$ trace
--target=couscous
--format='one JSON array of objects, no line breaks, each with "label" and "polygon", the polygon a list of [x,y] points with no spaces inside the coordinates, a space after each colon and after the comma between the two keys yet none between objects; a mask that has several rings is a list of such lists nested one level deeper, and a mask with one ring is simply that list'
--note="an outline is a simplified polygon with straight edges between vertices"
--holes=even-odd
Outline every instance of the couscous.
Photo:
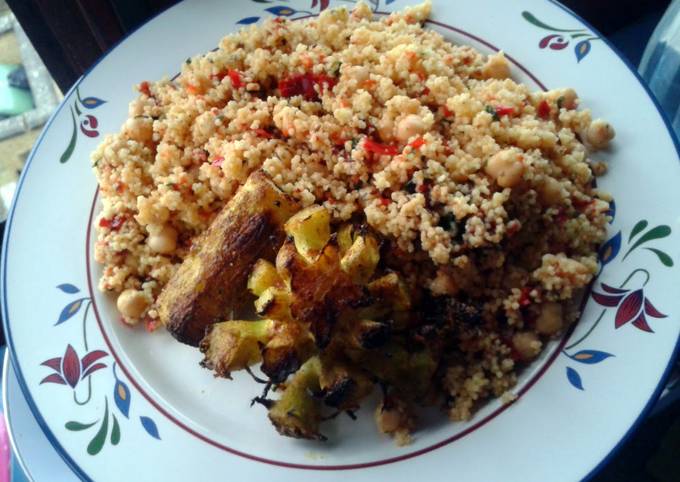
[{"label": "couscous", "polygon": [[[606,236],[608,196],[594,188],[594,175],[605,173],[606,165],[590,158],[592,152],[606,147],[614,136],[613,127],[580,108],[578,95],[568,87],[537,93],[512,79],[513,70],[502,52],[485,55],[466,45],[455,45],[422,26],[430,13],[429,3],[375,19],[368,6],[360,2],[352,12],[342,9],[324,11],[319,17],[295,23],[278,17],[223,38],[217,50],[186,60],[177,79],[141,83],[121,132],[107,137],[92,155],[103,207],[97,222],[96,260],[104,266],[99,289],[120,294],[117,305],[125,324],[143,323],[151,330],[159,324],[156,298],[190,250],[192,244],[254,171],[260,170],[303,208],[317,204],[328,210],[333,227],[352,220],[366,223],[381,240],[381,264],[398,273],[412,290],[423,288],[428,298],[453,299],[475,306],[478,312],[456,330],[456,346],[437,369],[441,401],[453,420],[468,420],[481,402],[493,396],[511,399],[519,367],[539,355],[545,342],[565,330],[578,316],[576,300],[597,271],[597,249]],[[403,426],[388,417],[402,409],[397,403],[380,423],[385,432],[398,432]]]}]

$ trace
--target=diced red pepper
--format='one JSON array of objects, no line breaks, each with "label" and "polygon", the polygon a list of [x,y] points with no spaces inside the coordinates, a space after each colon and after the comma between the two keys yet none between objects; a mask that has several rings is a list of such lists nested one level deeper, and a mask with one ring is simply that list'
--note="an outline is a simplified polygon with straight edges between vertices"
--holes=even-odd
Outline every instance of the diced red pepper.
[{"label": "diced red pepper", "polygon": [[425,145],[425,140],[421,137],[419,137],[409,144],[413,149],[417,149]]},{"label": "diced red pepper", "polygon": [[211,163],[211,165],[218,167],[222,167],[221,166],[224,160],[224,157],[220,156],[217,156]]},{"label": "diced red pepper", "polygon": [[398,154],[399,150],[396,146],[385,144],[379,143],[368,138],[364,140],[364,148],[366,151],[381,155],[386,155],[393,156]]},{"label": "diced red pepper", "polygon": [[273,134],[266,130],[262,128],[257,128],[259,129],[254,129],[254,132],[260,137],[266,138],[269,139],[273,138]]},{"label": "diced red pepper", "polygon": [[522,288],[520,296],[518,302],[519,303],[521,307],[525,307],[531,304],[531,300],[530,295],[532,289],[529,287],[526,287]]},{"label": "diced red pepper", "polygon": [[430,191],[431,187],[430,183],[426,181],[418,186],[417,189],[418,192],[424,194]]},{"label": "diced red pepper", "polygon": [[145,94],[143,95],[151,96],[150,86],[148,81],[144,81],[142,82],[141,82],[138,89],[140,93]]},{"label": "diced red pepper", "polygon": [[387,198],[381,198],[380,201],[383,206],[388,206],[391,202],[391,200]]},{"label": "diced red pepper", "polygon": [[445,117],[451,117],[453,114],[453,112],[449,110],[446,106],[442,106],[442,111]]},{"label": "diced red pepper", "polygon": [[324,86],[331,89],[337,81],[336,79],[324,74],[305,73],[292,75],[280,80],[278,84],[279,91],[283,97],[291,97],[301,95],[307,100],[318,100],[318,92],[314,89],[315,85]]},{"label": "diced red pepper", "polygon": [[426,96],[429,95],[430,91],[431,90],[427,87],[424,87],[423,92],[422,90],[422,95]]},{"label": "diced red pepper", "polygon": [[548,119],[550,115],[551,111],[550,107],[547,101],[543,99],[539,104],[537,108],[537,113],[540,118],[544,119]]},{"label": "diced red pepper", "polygon": [[151,318],[147,318],[143,321],[145,321],[145,325],[146,331],[150,333],[154,331],[158,328],[159,324],[159,320]]},{"label": "diced red pepper", "polygon": [[511,107],[500,106],[495,108],[497,115],[501,117],[504,116],[510,116],[514,115],[515,111],[516,110],[512,107]]},{"label": "diced red pepper", "polygon": [[583,211],[588,207],[595,202],[594,200],[590,200],[572,199],[572,203],[579,211]]},{"label": "diced red pepper", "polygon": [[227,75],[228,75],[234,88],[237,89],[241,88],[243,85],[242,79],[241,78],[241,74],[237,71],[233,69],[228,69],[227,71]]},{"label": "diced red pepper", "polygon": [[108,228],[114,231],[116,231],[120,229],[124,223],[124,219],[119,216],[115,216],[111,219],[101,218],[99,222],[99,226],[104,228]]}]

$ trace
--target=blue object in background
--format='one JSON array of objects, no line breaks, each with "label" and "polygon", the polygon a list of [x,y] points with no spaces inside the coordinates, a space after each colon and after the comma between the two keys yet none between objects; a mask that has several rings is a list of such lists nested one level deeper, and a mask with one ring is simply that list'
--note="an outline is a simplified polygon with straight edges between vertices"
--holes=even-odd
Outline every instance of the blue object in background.
[{"label": "blue object in background", "polygon": [[[11,468],[11,482],[29,482],[29,480],[23,472],[14,455],[12,455]],[[5,355],[6,347],[2,346],[0,349],[0,360],[5,360]],[[4,417],[4,409],[2,397],[0,397],[0,412],[1,410],[0,416]],[[2,378],[2,370],[0,370],[0,385],[5,381]]]},{"label": "blue object in background", "polygon": [[639,69],[641,75],[649,85],[670,120],[676,135],[680,134],[680,0],[674,0],[655,29],[642,58]]}]

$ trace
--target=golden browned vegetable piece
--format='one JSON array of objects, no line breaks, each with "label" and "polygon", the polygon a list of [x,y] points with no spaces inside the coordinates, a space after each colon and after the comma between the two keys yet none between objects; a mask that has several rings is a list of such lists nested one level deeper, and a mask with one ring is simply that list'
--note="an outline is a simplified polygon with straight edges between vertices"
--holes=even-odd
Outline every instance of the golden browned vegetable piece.
[{"label": "golden browned vegetable piece", "polygon": [[192,248],[191,252],[167,284],[158,299],[159,318],[175,338],[186,344],[197,345],[202,338],[208,325],[227,318],[230,311],[239,309],[249,299],[243,295],[249,274],[254,264],[259,258],[273,259],[277,248],[285,237],[283,226],[298,208],[295,202],[284,193],[261,171],[255,171],[226,205]]}]

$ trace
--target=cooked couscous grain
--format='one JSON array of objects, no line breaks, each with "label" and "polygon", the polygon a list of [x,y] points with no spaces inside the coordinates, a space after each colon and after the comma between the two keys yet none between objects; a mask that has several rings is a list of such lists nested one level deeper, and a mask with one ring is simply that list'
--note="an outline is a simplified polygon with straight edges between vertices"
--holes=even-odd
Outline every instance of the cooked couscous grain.
[{"label": "cooked couscous grain", "polygon": [[[579,99],[572,88],[536,92],[512,79],[512,67],[502,52],[485,55],[466,45],[454,45],[422,26],[430,11],[429,3],[376,19],[366,4],[361,3],[353,10],[325,10],[319,17],[295,23],[279,17],[223,38],[217,50],[188,60],[176,79],[141,83],[121,132],[107,137],[93,154],[103,207],[97,222],[96,260],[104,266],[99,289],[119,293],[118,306],[125,322],[156,325],[155,299],[198,236],[254,170],[264,170],[274,182],[303,205],[321,204],[330,212],[334,223],[360,217],[384,238],[384,256],[389,266],[399,271],[411,286],[427,286],[433,296],[454,296],[480,307],[482,315],[476,327],[462,329],[458,345],[442,369],[450,418],[467,420],[483,400],[506,393],[516,384],[518,368],[538,355],[548,338],[562,332],[576,316],[570,302],[589,284],[597,269],[596,251],[606,234],[608,198],[594,189],[593,176],[605,172],[605,164],[589,159],[593,149],[606,147],[615,134],[612,126],[601,120],[591,121],[590,111],[579,109]],[[382,431],[400,432],[392,419],[383,421]]]}]

